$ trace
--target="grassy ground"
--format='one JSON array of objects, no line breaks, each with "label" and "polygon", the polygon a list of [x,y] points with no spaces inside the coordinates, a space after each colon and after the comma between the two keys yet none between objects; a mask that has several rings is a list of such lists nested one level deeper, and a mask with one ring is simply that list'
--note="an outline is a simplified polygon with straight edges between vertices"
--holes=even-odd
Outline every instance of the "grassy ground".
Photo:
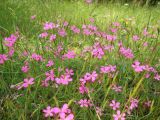
[{"label": "grassy ground", "polygon": [[[64,103],[68,103],[74,115],[75,120],[110,120],[116,112],[109,106],[111,100],[115,99],[117,101],[121,103],[119,110],[126,113],[126,120],[160,120],[160,82],[154,79],[155,75],[159,74],[160,66],[160,40],[159,35],[160,27],[160,6],[154,7],[139,7],[132,5],[108,4],[93,4],[89,5],[81,1],[75,2],[52,0],[0,0],[0,54],[8,54],[9,48],[4,45],[4,38],[17,31],[19,32],[19,37],[14,46],[15,53],[12,57],[8,57],[8,60],[4,64],[0,64],[0,119],[5,120],[35,120],[46,119],[43,114],[42,110],[46,108],[48,105],[61,107]],[[97,26],[98,30],[105,32],[108,34],[112,34],[109,29],[113,27],[112,22],[118,22],[122,25],[114,35],[118,38],[114,41],[110,42],[94,35],[87,36],[83,34],[74,34],[69,27],[65,27],[67,34],[66,38],[58,36],[57,31],[53,30],[48,31],[49,34],[57,34],[57,38],[54,42],[50,43],[48,38],[42,39],[38,37],[43,31],[43,25],[46,21],[53,22],[60,21],[60,28],[62,27],[61,23],[68,20],[69,26],[75,25],[79,28],[82,28],[82,24],[91,24],[88,18],[94,18],[95,20],[94,25]],[[74,72],[73,81],[66,85],[61,85],[57,88],[55,84],[51,83],[48,87],[42,87],[40,82],[46,79],[45,72],[46,72],[54,68],[55,76],[59,77],[63,73],[65,68],[73,69]],[[85,46],[93,46],[97,40],[101,45],[113,45],[115,49],[111,52],[106,52],[102,59],[95,58],[92,54],[86,53],[82,58],[80,55],[84,49]],[[86,85],[89,90],[87,94],[79,94],[80,79],[88,72],[90,73],[95,70],[98,75],[97,81],[93,83],[89,83]],[[140,61],[142,65],[146,65],[146,64],[155,68],[157,72],[154,73],[149,71],[151,77],[147,78],[144,76],[149,72],[145,70],[139,73],[135,72],[132,66],[135,60]],[[64,48],[60,55],[61,56],[69,50],[73,50],[78,55],[73,59],[62,60],[60,57],[55,57],[54,53],[57,47],[61,43],[63,43],[62,47]],[[18,90],[10,87],[22,82],[24,78],[30,78],[31,76],[35,79],[34,84],[27,88]],[[118,44],[121,40],[124,46],[131,49],[135,57],[129,60],[119,53],[119,48]],[[117,70],[113,74],[114,77],[110,77],[110,74],[100,74],[100,67],[106,65],[116,65]],[[133,110],[131,114],[127,114],[126,106],[129,106],[132,98],[139,99],[138,107]],[[85,98],[90,100],[94,106],[87,108],[81,107],[75,102]],[[40,54],[45,60],[41,62],[33,61],[30,57],[32,53]],[[122,93],[118,93],[111,89],[113,84],[117,84],[123,87]],[[30,70],[26,73],[21,72],[21,68],[27,60],[29,64]],[[148,36],[144,36],[142,32],[146,27],[150,35],[155,35],[155,37]],[[49,59],[54,61],[54,66],[47,68],[46,64]],[[132,35],[139,35],[140,40],[136,42],[132,40]],[[144,107],[144,101],[151,101],[151,104],[148,108]],[[100,107],[103,112],[102,116],[96,111],[96,107]],[[25,51],[29,52],[27,56],[21,55]],[[36,15],[35,19],[31,21],[31,16]],[[144,42],[148,42],[148,46],[143,46]],[[51,48],[51,50],[44,49],[46,46]],[[58,70],[58,67],[62,69],[61,74]],[[99,85],[98,80],[102,81]]]}]

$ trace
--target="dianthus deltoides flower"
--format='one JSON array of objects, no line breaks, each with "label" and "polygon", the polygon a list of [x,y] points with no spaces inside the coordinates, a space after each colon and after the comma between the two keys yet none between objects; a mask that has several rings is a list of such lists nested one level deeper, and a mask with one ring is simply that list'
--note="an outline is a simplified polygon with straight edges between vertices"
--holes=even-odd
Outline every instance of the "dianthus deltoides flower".
[{"label": "dianthus deltoides flower", "polygon": [[60,78],[55,78],[56,83],[59,84],[68,85],[70,81],[71,82],[73,80],[70,75],[61,75]]},{"label": "dianthus deltoides flower", "polygon": [[51,80],[52,81],[56,80],[55,79],[54,71],[53,70],[49,70],[51,71],[45,73],[46,77],[45,81],[46,80],[47,81]]},{"label": "dianthus deltoides flower", "polygon": [[116,110],[120,108],[120,103],[115,101],[116,100],[113,100],[111,101],[109,106],[112,107],[113,110]]},{"label": "dianthus deltoides flower", "polygon": [[113,84],[111,89],[115,91],[116,92],[122,92],[122,87],[115,84]]},{"label": "dianthus deltoides flower", "polygon": [[80,29],[78,28],[74,25],[70,27],[72,28],[71,29],[75,34],[79,34],[80,33]]},{"label": "dianthus deltoides flower", "polygon": [[102,74],[103,73],[111,73],[116,71],[116,66],[114,65],[115,66],[111,65],[107,65],[109,66],[101,66],[100,70]]},{"label": "dianthus deltoides flower", "polygon": [[56,27],[55,23],[50,22],[46,22],[43,26],[44,31],[45,30],[49,30],[55,28],[56,28]]},{"label": "dianthus deltoides flower", "polygon": [[12,57],[15,51],[13,47],[10,47],[8,52],[8,56],[11,57]]},{"label": "dianthus deltoides flower", "polygon": [[46,67],[50,67],[54,65],[54,62],[51,60],[50,59],[46,65]]},{"label": "dianthus deltoides flower", "polygon": [[130,48],[120,47],[120,50],[119,50],[122,55],[127,58],[130,59],[134,57],[134,55],[131,49]]},{"label": "dianthus deltoides flower", "polygon": [[118,109],[116,113],[116,114],[113,115],[114,120],[125,120],[125,118],[126,114],[125,113],[121,113]]},{"label": "dianthus deltoides flower", "polygon": [[79,91],[81,94],[88,93],[88,90],[86,86],[85,85],[87,82],[94,83],[98,77],[98,73],[97,75],[96,71],[91,72],[93,73],[86,73],[83,78],[80,78],[80,84]]},{"label": "dianthus deltoides flower", "polygon": [[[46,74],[46,78],[43,82],[42,80],[42,86],[47,87],[49,85],[49,81],[55,81],[56,85],[68,85],[70,81],[71,82],[73,79],[70,77],[74,75],[74,71],[71,69],[66,68],[65,73],[64,71],[64,75],[63,73],[60,77],[56,77],[54,73],[54,70],[51,70],[45,73]],[[60,70],[59,72],[61,72]]]},{"label": "dianthus deltoides flower", "polygon": [[160,75],[156,74],[155,73],[154,79],[158,81],[160,81]]},{"label": "dianthus deltoides flower", "polygon": [[8,47],[13,47],[18,37],[16,35],[12,34],[8,37],[4,38],[4,39],[5,44],[4,45]]},{"label": "dianthus deltoides flower", "polygon": [[74,51],[69,50],[69,51],[61,57],[64,59],[71,59],[75,58],[76,54]]},{"label": "dianthus deltoides flower", "polygon": [[116,36],[114,35],[106,35],[106,39],[109,41],[115,41],[116,40]]},{"label": "dianthus deltoides flower", "polygon": [[89,107],[93,106],[90,100],[84,99],[80,99],[82,100],[78,101],[78,103],[80,106],[81,107]]},{"label": "dianthus deltoides flower", "polygon": [[93,56],[99,58],[97,59],[101,59],[104,55],[105,54],[102,47],[98,41],[97,43],[95,43],[93,47],[92,52],[91,52]]},{"label": "dianthus deltoides flower", "polygon": [[35,53],[33,53],[31,57],[33,59],[37,61],[42,61],[43,60],[42,56]]},{"label": "dianthus deltoides flower", "polygon": [[138,35],[133,35],[132,39],[135,41],[138,41],[140,39]]},{"label": "dianthus deltoides flower", "polygon": [[64,37],[67,35],[67,34],[64,28],[60,29],[58,31],[59,36]]},{"label": "dianthus deltoides flower", "polygon": [[46,38],[48,35],[48,33],[46,32],[44,32],[40,34],[39,37],[42,38]]},{"label": "dianthus deltoides flower", "polygon": [[54,41],[56,39],[56,35],[52,34],[50,37],[50,41]]},{"label": "dianthus deltoides flower", "polygon": [[87,86],[86,88],[84,84],[81,84],[80,88],[79,86],[79,91],[81,94],[88,93],[88,91]]},{"label": "dianthus deltoides flower", "polygon": [[140,62],[139,61],[135,61],[132,65],[132,68],[134,68],[135,72],[141,72],[145,70],[145,66],[144,65],[140,65]]},{"label": "dianthus deltoides flower", "polygon": [[68,75],[73,76],[74,75],[74,71],[71,69],[66,68],[65,71],[65,75]]},{"label": "dianthus deltoides flower", "polygon": [[98,74],[97,75],[96,71],[91,72],[93,73],[86,73],[83,78],[80,78],[81,85],[82,83],[83,85],[87,82],[95,82],[96,78],[97,80]]},{"label": "dianthus deltoides flower", "polygon": [[131,113],[134,109],[138,107],[138,103],[139,103],[138,99],[132,98],[130,101],[130,105],[126,107],[127,109],[127,113],[130,114],[131,114]]},{"label": "dianthus deltoides flower", "polygon": [[4,64],[4,62],[8,60],[7,55],[3,54],[0,54],[0,64]]},{"label": "dianthus deltoides flower", "polygon": [[85,0],[86,3],[91,4],[93,1],[94,0]]},{"label": "dianthus deltoides flower", "polygon": [[58,120],[74,120],[74,116],[71,111],[71,108],[70,110],[68,104],[64,104],[61,108],[57,107],[53,107],[53,108],[50,106],[49,106],[45,109],[43,109],[44,116],[47,117],[51,117],[58,118]]},{"label": "dianthus deltoides flower", "polygon": [[23,67],[22,65],[21,71],[25,73],[27,73],[29,69],[29,66],[28,65],[24,65]]},{"label": "dianthus deltoides flower", "polygon": [[34,84],[34,78],[27,78],[25,79],[24,80],[24,81],[22,85],[22,87],[26,88],[31,85]]}]

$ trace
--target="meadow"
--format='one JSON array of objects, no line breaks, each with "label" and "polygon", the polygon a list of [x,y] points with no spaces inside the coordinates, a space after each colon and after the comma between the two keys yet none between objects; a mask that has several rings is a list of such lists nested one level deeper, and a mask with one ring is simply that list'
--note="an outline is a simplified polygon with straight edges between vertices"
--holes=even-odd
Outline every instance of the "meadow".
[{"label": "meadow", "polygon": [[160,29],[160,3],[155,6],[140,5],[127,3],[109,3],[105,2],[101,3],[96,3],[89,0],[38,0],[0,0],[0,120],[160,120]]}]

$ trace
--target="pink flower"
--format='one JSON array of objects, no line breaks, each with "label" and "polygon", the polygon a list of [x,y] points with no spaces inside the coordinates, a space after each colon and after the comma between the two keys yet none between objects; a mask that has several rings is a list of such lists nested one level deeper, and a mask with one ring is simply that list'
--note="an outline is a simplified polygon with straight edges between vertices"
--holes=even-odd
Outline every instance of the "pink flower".
[{"label": "pink flower", "polygon": [[68,75],[73,76],[74,74],[73,70],[71,69],[66,68],[65,73],[65,75]]},{"label": "pink flower", "polygon": [[47,80],[43,80],[41,83],[41,86],[46,87],[50,86],[49,85],[48,81]]},{"label": "pink flower", "polygon": [[50,41],[54,41],[56,39],[56,35],[52,34],[50,37]]},{"label": "pink flower", "polygon": [[101,66],[100,70],[102,74],[103,73],[109,73],[117,71],[116,70],[116,66],[109,65],[107,66]]},{"label": "pink flower", "polygon": [[50,67],[54,65],[54,62],[51,60],[50,59],[46,65],[48,67]]},{"label": "pink flower", "polygon": [[[85,76],[85,80],[84,78],[80,78],[80,81],[83,86],[89,79],[88,80]],[[88,73],[86,73],[85,75],[86,77]]]},{"label": "pink flower", "polygon": [[153,72],[151,71],[155,68],[148,66],[150,65],[145,65],[145,70],[149,72]]},{"label": "pink flower", "polygon": [[145,66],[141,66],[139,61],[135,61],[132,65],[133,69],[134,67],[135,72],[141,72],[145,70]]},{"label": "pink flower", "polygon": [[115,101],[116,100],[112,100],[109,106],[112,107],[113,110],[116,110],[120,108],[120,103]]},{"label": "pink flower", "polygon": [[150,74],[148,73],[146,73],[145,78],[149,78],[150,76]]},{"label": "pink flower", "polygon": [[64,27],[68,26],[69,23],[66,21],[64,21],[63,26],[66,26]]},{"label": "pink flower", "polygon": [[124,47],[120,47],[120,53],[125,57],[129,59],[132,59],[134,56],[131,49],[128,48],[128,49]]},{"label": "pink flower", "polygon": [[79,91],[81,94],[88,93],[88,91],[87,86],[86,88],[83,84],[79,87]]},{"label": "pink flower", "polygon": [[115,41],[116,40],[116,36],[114,35],[107,35],[106,39],[109,41]]},{"label": "pink flower", "polygon": [[83,34],[88,36],[93,34],[92,31],[91,31],[88,29],[83,29]]},{"label": "pink flower", "polygon": [[63,68],[59,67],[58,68],[58,72],[62,72],[63,70]]},{"label": "pink flower", "polygon": [[148,42],[144,42],[143,45],[145,47],[149,46],[148,45]]},{"label": "pink flower", "polygon": [[60,78],[56,78],[55,80],[57,84],[59,84],[68,85],[70,81],[71,83],[72,79],[70,75],[61,75],[61,77]]},{"label": "pink flower", "polygon": [[12,34],[8,37],[4,38],[5,42],[4,40],[5,43],[5,46],[9,47],[13,47],[18,37],[13,34]]},{"label": "pink flower", "polygon": [[14,48],[10,47],[9,49],[8,56],[11,57],[12,57],[15,51],[14,52]]},{"label": "pink flower", "polygon": [[33,59],[37,61],[42,61],[43,60],[41,55],[39,55],[35,53],[33,53],[31,57]]},{"label": "pink flower", "polygon": [[155,73],[154,79],[158,81],[160,81],[160,75],[156,74]]},{"label": "pink flower", "polygon": [[28,56],[28,52],[27,51],[23,51],[22,55],[24,56]]},{"label": "pink flower", "polygon": [[133,110],[133,109],[138,107],[138,101],[139,100],[135,99],[132,98],[130,102],[130,104],[129,109],[132,110]]},{"label": "pink flower", "polygon": [[53,107],[55,108],[52,108],[53,113],[56,114],[60,113],[61,109],[57,107]]},{"label": "pink flower", "polygon": [[100,32],[102,37],[105,39],[107,38],[107,34],[104,32]]},{"label": "pink flower", "polygon": [[117,27],[121,26],[120,25],[120,23],[118,22],[114,22],[113,25]]},{"label": "pink flower", "polygon": [[60,108],[56,107],[52,108],[49,106],[45,109],[43,110],[45,118],[46,117],[54,117],[59,120],[74,120],[74,116],[71,112],[71,111],[68,106],[68,104],[65,104],[61,107],[63,108]]},{"label": "pink flower", "polygon": [[69,110],[68,104],[64,104],[61,109],[59,113],[60,120],[73,120],[74,119],[74,115],[72,114],[70,108]]},{"label": "pink flower", "polygon": [[0,64],[4,64],[4,62],[8,60],[7,55],[3,54],[0,54]]},{"label": "pink flower", "polygon": [[45,81],[46,80],[47,81],[51,80],[52,81],[56,80],[55,79],[54,71],[53,70],[49,70],[51,71],[45,73],[46,77]]},{"label": "pink flower", "polygon": [[53,107],[52,109],[49,105],[47,108],[43,110],[45,118],[46,117],[52,117],[54,114]]},{"label": "pink flower", "polygon": [[125,120],[125,113],[121,113],[118,109],[117,114],[114,114],[113,116],[114,120]]},{"label": "pink flower", "polygon": [[27,73],[29,69],[29,66],[28,65],[24,65],[23,67],[22,65],[21,71],[25,73]]},{"label": "pink flower", "polygon": [[116,28],[112,28],[110,29],[112,33],[116,33],[118,29]]},{"label": "pink flower", "polygon": [[78,28],[74,25],[72,27],[71,25],[71,30],[75,33],[79,34],[80,33],[80,29]]},{"label": "pink flower", "polygon": [[118,44],[119,47],[122,47],[123,44],[122,41],[119,41]]},{"label": "pink flower", "polygon": [[69,115],[62,119],[59,120],[74,120],[74,115],[73,114],[69,114]]},{"label": "pink flower", "polygon": [[100,116],[102,116],[103,112],[102,114],[103,110],[103,109],[99,107],[96,107],[96,113]]},{"label": "pink flower", "polygon": [[43,27],[44,30],[49,30],[55,28],[55,24],[51,22],[46,22]]},{"label": "pink flower", "polygon": [[32,15],[31,18],[31,20],[34,20],[36,17],[36,15]]},{"label": "pink flower", "polygon": [[112,91],[113,90],[117,92],[122,92],[122,87],[121,86],[113,85],[112,87]]},{"label": "pink flower", "polygon": [[96,57],[100,59],[104,56],[104,52],[102,48],[98,47],[100,48],[95,48],[92,50],[92,54],[95,58]]},{"label": "pink flower", "polygon": [[67,34],[64,28],[58,30],[58,34],[62,37],[65,37]]},{"label": "pink flower", "polygon": [[96,32],[97,31],[97,27],[93,25],[88,25],[88,30],[89,28],[92,32]]},{"label": "pink flower", "polygon": [[91,52],[93,56],[98,58],[101,59],[104,55],[104,53],[102,45],[98,42],[96,42],[93,46],[93,48]]},{"label": "pink flower", "polygon": [[42,38],[46,38],[48,35],[48,33],[46,32],[44,32],[40,34],[39,37]]},{"label": "pink flower", "polygon": [[132,39],[135,41],[138,41],[140,39],[137,35],[133,35]]},{"label": "pink flower", "polygon": [[92,0],[85,0],[86,3],[91,4],[92,2]]},{"label": "pink flower", "polygon": [[26,79],[28,78],[24,79],[24,81],[22,85],[25,89],[26,88],[30,85],[34,84],[34,78]]},{"label": "pink flower", "polygon": [[131,113],[134,109],[138,107],[138,100],[133,98],[132,98],[130,102],[130,105],[128,106],[126,106],[127,112],[128,114],[132,114]]},{"label": "pink flower", "polygon": [[[84,76],[84,78],[80,78],[80,81],[83,86],[87,81],[90,82],[95,82],[96,78],[97,80],[98,74],[97,75],[96,71],[91,72],[93,73],[86,73]],[[82,86],[81,89],[83,88]]]},{"label": "pink flower", "polygon": [[143,32],[143,35],[146,36],[149,34],[147,30],[147,28],[145,28]]},{"label": "pink flower", "polygon": [[96,71],[94,71],[90,74],[91,73],[86,73],[86,76],[85,74],[84,79],[86,79],[88,82],[88,80],[92,82],[95,82],[96,78],[97,80],[98,73],[97,75]]},{"label": "pink flower", "polygon": [[78,101],[78,103],[80,106],[81,107],[89,107],[93,106],[91,103],[91,101],[86,99],[80,99],[82,100]]},{"label": "pink flower", "polygon": [[89,18],[89,21],[92,23],[94,23],[94,18]]},{"label": "pink flower", "polygon": [[62,107],[60,112],[63,113],[71,113],[71,109],[70,111],[68,104],[64,104]]},{"label": "pink flower", "polygon": [[70,49],[67,53],[62,56],[62,58],[67,59],[65,58],[70,59],[76,58],[75,57],[76,55],[74,51],[70,51]]},{"label": "pink flower", "polygon": [[145,101],[144,104],[145,107],[150,107],[152,102],[150,101]]},{"label": "pink flower", "polygon": [[54,52],[55,56],[60,56],[60,54],[63,49],[63,48],[62,44],[58,44],[57,48],[58,49]]}]

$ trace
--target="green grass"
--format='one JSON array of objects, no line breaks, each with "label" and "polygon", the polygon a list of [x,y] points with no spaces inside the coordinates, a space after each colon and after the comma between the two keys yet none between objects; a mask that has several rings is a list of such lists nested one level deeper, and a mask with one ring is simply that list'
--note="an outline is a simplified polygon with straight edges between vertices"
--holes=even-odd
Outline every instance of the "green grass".
[{"label": "green grass", "polygon": [[[147,79],[143,77],[145,73],[136,74],[131,66],[135,59],[144,64],[148,64],[155,67],[159,73],[160,67],[160,46],[159,48],[160,41],[158,32],[160,24],[160,6],[153,7],[140,7],[133,5],[122,5],[118,3],[112,4],[95,4],[87,5],[81,0],[75,2],[52,0],[0,0],[0,53],[7,53],[7,48],[2,44],[4,39],[3,38],[18,30],[20,34],[20,37],[16,43],[15,48],[15,53],[13,57],[7,61],[4,65],[0,65],[0,120],[39,120],[44,119],[42,111],[48,105],[61,107],[65,103],[69,103],[72,110],[75,116],[75,120],[95,120],[99,119],[104,120],[108,120],[112,119],[112,114],[114,113],[109,106],[109,101],[115,99],[121,103],[120,111],[124,110],[124,106],[127,104],[131,97],[138,98],[140,102],[139,108],[133,111],[132,114],[127,116],[127,120],[160,120],[160,87],[159,89],[160,82],[156,81],[151,78]],[[108,52],[102,60],[94,59],[89,53],[84,57],[78,57],[74,59],[63,61],[53,56],[53,51],[49,52],[44,49],[45,46],[51,46],[55,50],[58,43],[64,42],[64,49],[62,54],[66,53],[68,49],[73,49],[78,55],[84,48],[84,46],[93,45],[96,40],[94,36],[88,37],[81,35],[75,35],[67,28],[67,37],[63,38],[57,37],[57,39],[52,45],[46,41],[49,39],[39,39],[38,36],[42,31],[42,25],[47,21],[55,22],[57,20],[63,21],[65,20],[69,22],[69,25],[75,25],[81,28],[82,24],[89,24],[88,18],[93,17],[95,18],[95,25],[102,31],[108,32],[112,22],[119,21],[122,25],[121,31],[118,34],[118,40],[114,44],[115,48],[113,52]],[[45,67],[46,63],[38,63],[34,61],[31,61],[29,57],[22,57],[21,55],[24,50],[29,51],[29,55],[34,52],[41,55],[48,60],[52,58],[55,63],[54,67],[50,68],[55,70],[55,75],[59,76],[58,67],[67,68],[65,67],[72,68],[74,71],[73,81],[67,86],[60,85],[57,89],[54,84],[46,88],[40,87],[40,82],[45,79],[45,72],[51,70]],[[87,95],[82,95],[78,93],[79,79],[87,72],[91,72],[94,70],[99,71],[100,66],[107,65],[110,64],[117,66],[117,75],[112,79],[105,75],[100,78],[103,82],[103,84],[88,84],[88,88],[93,88],[95,91]],[[83,98],[92,99],[95,105],[104,108],[104,114],[99,118],[98,118],[94,109],[81,108],[73,101],[77,101]],[[131,48],[135,55],[134,59],[128,60],[118,54],[118,41],[120,41],[122,40],[125,46]],[[21,82],[28,77],[35,77],[35,85],[23,90],[19,90],[11,89],[10,86]],[[109,88],[112,83],[117,83],[123,87],[123,91],[121,94],[117,94]],[[144,37],[141,33],[146,26],[150,33],[157,34],[157,39]],[[27,74],[21,73],[21,68],[26,60],[28,60],[31,68],[30,72]],[[151,100],[152,104],[151,108],[147,109],[144,108],[142,102],[146,100]],[[141,37],[141,41],[137,43],[133,42],[131,36],[137,34]],[[141,45],[146,41],[150,44],[147,48],[146,48]],[[31,21],[30,17],[36,14],[36,19]],[[111,44],[107,42],[100,39],[103,44]],[[149,49],[153,46],[154,50]],[[56,31],[50,31],[54,33]]]}]

